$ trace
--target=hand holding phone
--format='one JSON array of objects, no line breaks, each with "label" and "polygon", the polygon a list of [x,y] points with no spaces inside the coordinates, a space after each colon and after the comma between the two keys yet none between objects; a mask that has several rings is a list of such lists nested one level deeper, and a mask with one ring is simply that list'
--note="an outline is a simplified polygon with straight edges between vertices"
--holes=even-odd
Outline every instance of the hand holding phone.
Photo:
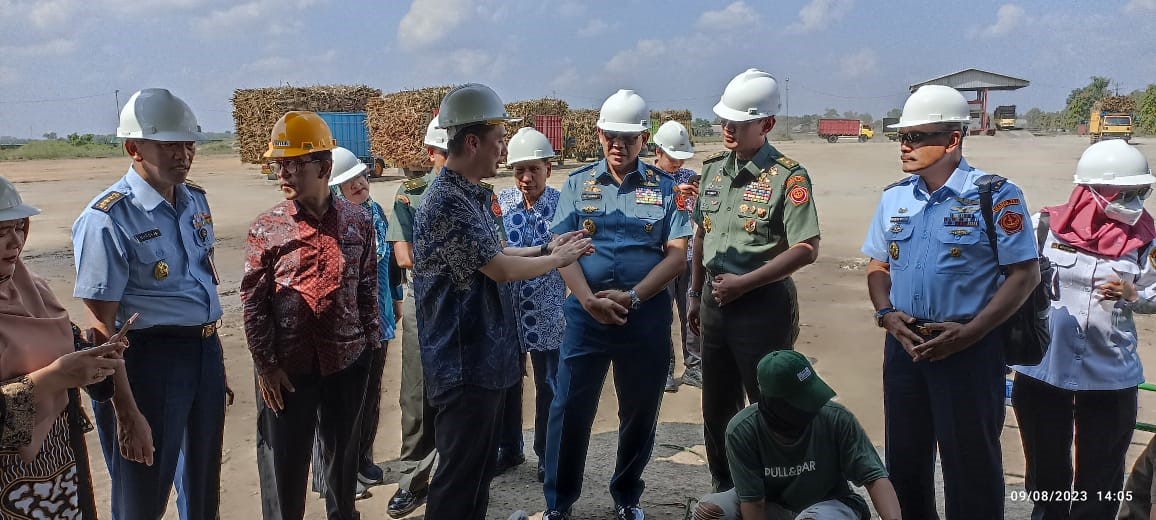
[{"label": "hand holding phone", "polygon": [[131,327],[139,317],[139,313],[135,313],[125,321],[117,332],[113,336],[108,339],[107,343],[113,343],[122,342]]}]

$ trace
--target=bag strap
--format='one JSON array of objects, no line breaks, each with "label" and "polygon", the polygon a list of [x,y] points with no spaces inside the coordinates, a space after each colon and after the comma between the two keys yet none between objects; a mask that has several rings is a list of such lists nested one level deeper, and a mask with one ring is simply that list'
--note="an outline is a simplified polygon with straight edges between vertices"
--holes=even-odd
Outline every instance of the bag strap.
[{"label": "bag strap", "polygon": [[979,189],[981,208],[984,217],[989,244],[994,254],[1000,273],[1006,277],[1008,269],[999,263],[999,250],[998,252],[993,205],[993,192],[1001,187],[1007,180],[1000,176],[992,174],[988,174],[976,179],[975,184]]},{"label": "bag strap", "polygon": [[1046,212],[1041,212],[1039,222],[1036,229],[1038,250],[1040,255],[1043,256],[1043,247],[1049,234],[1050,228],[1050,214]]}]

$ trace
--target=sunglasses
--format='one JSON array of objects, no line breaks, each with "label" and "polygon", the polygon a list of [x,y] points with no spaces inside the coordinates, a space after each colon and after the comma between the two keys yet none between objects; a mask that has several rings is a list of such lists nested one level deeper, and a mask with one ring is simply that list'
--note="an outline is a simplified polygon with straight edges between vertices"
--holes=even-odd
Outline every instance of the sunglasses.
[{"label": "sunglasses", "polygon": [[745,129],[754,124],[762,121],[762,119],[758,119],[743,121],[735,121],[724,119],[722,119],[720,126],[725,127],[730,127],[740,131]]},{"label": "sunglasses", "polygon": [[1141,186],[1143,187],[1125,189],[1106,187],[1096,187],[1096,190],[1099,195],[1110,201],[1128,202],[1136,199],[1145,200],[1151,195],[1153,189],[1149,186]]},{"label": "sunglasses", "polygon": [[295,174],[306,164],[323,162],[321,159],[313,159],[309,160],[297,160],[271,161],[267,164],[274,175],[278,175],[284,172],[290,174]]},{"label": "sunglasses", "polygon": [[898,133],[898,140],[904,144],[920,144],[933,137],[944,135],[949,135],[955,131],[918,132],[913,131],[911,132],[902,132]]},{"label": "sunglasses", "polygon": [[617,141],[621,141],[624,145],[629,146],[636,144],[642,133],[633,133],[610,131],[603,130],[602,133],[606,140],[611,143]]}]

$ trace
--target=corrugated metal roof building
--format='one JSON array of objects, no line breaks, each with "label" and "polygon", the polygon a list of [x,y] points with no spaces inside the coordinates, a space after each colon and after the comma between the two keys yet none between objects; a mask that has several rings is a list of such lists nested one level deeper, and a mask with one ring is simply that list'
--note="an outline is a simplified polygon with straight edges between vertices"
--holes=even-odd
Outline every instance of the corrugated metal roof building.
[{"label": "corrugated metal roof building", "polygon": [[973,118],[973,122],[971,126],[972,133],[984,132],[989,130],[989,124],[987,112],[987,95],[989,91],[998,90],[1007,91],[1016,90],[1027,86],[1031,83],[1027,80],[971,68],[913,84],[909,86],[911,93],[925,85],[939,85],[948,86],[961,91],[977,93],[975,99],[969,101]]}]

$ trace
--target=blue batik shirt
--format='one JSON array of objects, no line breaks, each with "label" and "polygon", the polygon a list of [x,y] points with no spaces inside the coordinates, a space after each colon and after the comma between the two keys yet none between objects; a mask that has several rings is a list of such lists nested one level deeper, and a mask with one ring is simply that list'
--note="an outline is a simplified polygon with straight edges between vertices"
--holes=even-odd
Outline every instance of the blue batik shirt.
[{"label": "blue batik shirt", "polygon": [[[698,174],[694,171],[687,168],[679,168],[672,176],[675,181],[677,191],[677,185],[688,184],[691,178]],[[696,198],[692,196],[687,196],[682,198],[681,206],[687,214],[689,218],[693,213],[696,206]],[[691,261],[693,257],[693,240],[688,240],[687,249],[687,260]],[[676,202],[681,197],[676,190]]]},{"label": "blue batik shirt", "polygon": [[[566,291],[565,283],[557,269],[544,275],[527,280],[511,282],[508,286],[511,292],[522,351],[536,351],[557,350],[561,347],[564,322],[562,306]],[[553,236],[549,229],[561,194],[553,187],[546,187],[532,207],[527,208],[524,194],[514,187],[499,191],[498,198],[509,247],[539,247],[550,242]]]},{"label": "blue batik shirt", "polygon": [[455,171],[444,169],[430,184],[415,215],[413,287],[427,397],[436,399],[458,386],[472,385],[495,390],[512,387],[521,375],[520,354],[512,304],[506,290],[479,270],[502,251],[500,232],[492,211],[492,191],[471,183]]},{"label": "blue batik shirt", "polygon": [[[1001,281],[995,255],[990,246],[975,181],[987,173],[970,166],[962,159],[943,187],[928,194],[926,183],[917,175],[912,175],[886,188],[870,226],[861,251],[871,258],[889,264],[891,281],[890,299],[894,308],[916,318],[938,322],[969,320],[975,317],[993,297]],[[1035,234],[1026,212],[1027,202],[1019,188],[1008,180],[993,193],[999,263],[1004,266],[1037,259]]]}]

